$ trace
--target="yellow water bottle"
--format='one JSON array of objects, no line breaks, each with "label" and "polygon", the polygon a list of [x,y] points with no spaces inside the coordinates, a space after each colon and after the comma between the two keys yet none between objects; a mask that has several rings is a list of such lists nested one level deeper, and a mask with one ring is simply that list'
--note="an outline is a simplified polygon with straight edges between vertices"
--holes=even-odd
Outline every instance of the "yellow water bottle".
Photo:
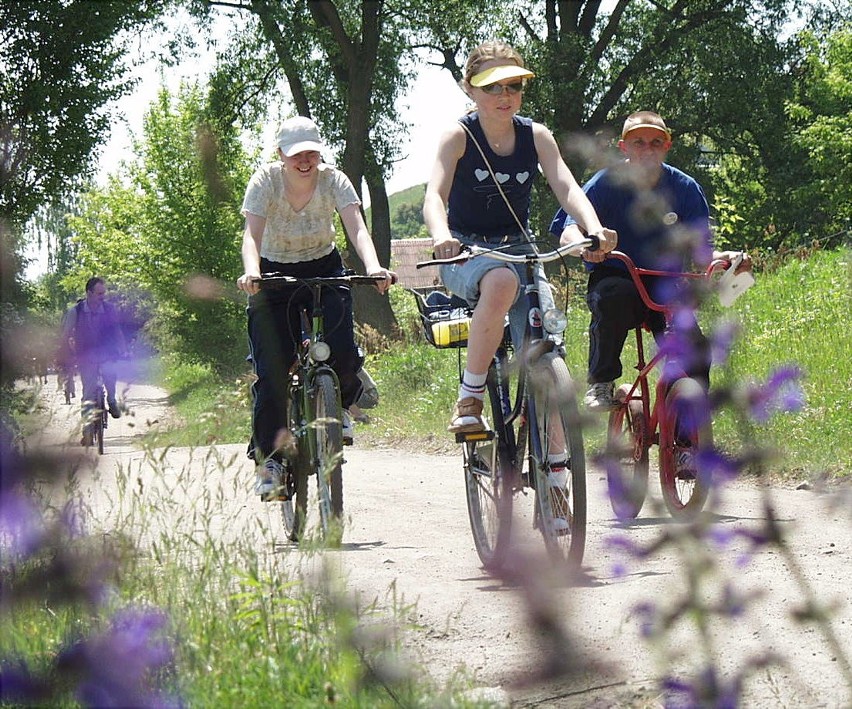
[{"label": "yellow water bottle", "polygon": [[432,333],[436,345],[443,347],[462,342],[467,340],[469,325],[469,318],[461,318],[457,319],[440,321],[432,324]]}]

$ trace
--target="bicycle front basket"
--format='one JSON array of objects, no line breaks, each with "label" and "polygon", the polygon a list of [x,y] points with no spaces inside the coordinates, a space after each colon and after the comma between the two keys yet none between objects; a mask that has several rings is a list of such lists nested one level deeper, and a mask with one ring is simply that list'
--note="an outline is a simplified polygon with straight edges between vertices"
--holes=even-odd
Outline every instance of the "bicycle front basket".
[{"label": "bicycle front basket", "polygon": [[466,347],[471,314],[471,310],[463,300],[439,291],[434,290],[425,295],[413,290],[420,315],[424,335],[427,341],[436,348],[459,348]]}]

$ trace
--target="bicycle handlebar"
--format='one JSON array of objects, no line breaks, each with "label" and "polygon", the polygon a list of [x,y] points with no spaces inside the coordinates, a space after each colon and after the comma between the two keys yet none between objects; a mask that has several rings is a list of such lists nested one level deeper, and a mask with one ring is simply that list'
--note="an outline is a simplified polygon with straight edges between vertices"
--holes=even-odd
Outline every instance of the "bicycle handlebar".
[{"label": "bicycle handlebar", "polygon": [[675,278],[700,279],[709,279],[716,271],[723,270],[729,266],[730,262],[725,259],[717,259],[711,262],[704,272],[682,272],[664,271],[637,267],[630,256],[622,252],[615,250],[608,253],[606,257],[615,259],[624,263],[636,287],[643,302],[648,308],[658,312],[665,312],[671,309],[672,305],[663,305],[653,300],[648,292],[647,288],[642,280],[642,276],[651,276]]},{"label": "bicycle handlebar", "polygon": [[299,284],[310,285],[375,285],[386,280],[384,276],[367,276],[355,274],[326,277],[297,277],[276,273],[269,273],[257,278],[253,278],[252,282],[256,283],[262,288],[273,288]]},{"label": "bicycle handlebar", "polygon": [[509,247],[488,248],[476,245],[465,245],[459,254],[451,258],[435,259],[419,262],[415,265],[417,269],[435,265],[462,263],[474,257],[483,256],[508,263],[516,263],[520,264],[533,262],[546,263],[562,259],[566,256],[579,257],[584,249],[588,248],[593,251],[597,250],[600,245],[600,238],[595,235],[590,235],[586,238],[558,247],[552,251],[521,254],[511,254],[501,250]]}]

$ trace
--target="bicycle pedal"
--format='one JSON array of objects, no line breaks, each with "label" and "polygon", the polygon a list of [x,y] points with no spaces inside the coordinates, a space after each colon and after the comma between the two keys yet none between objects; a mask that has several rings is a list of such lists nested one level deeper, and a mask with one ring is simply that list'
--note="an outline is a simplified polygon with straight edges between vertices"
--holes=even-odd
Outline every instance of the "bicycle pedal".
[{"label": "bicycle pedal", "polygon": [[494,430],[483,430],[485,431],[467,432],[460,432],[455,434],[455,439],[456,443],[474,442],[481,441],[489,441],[494,439],[495,435]]},{"label": "bicycle pedal", "polygon": [[261,502],[282,502],[290,500],[291,496],[286,493],[286,491],[282,491],[278,492],[264,493],[260,495]]}]

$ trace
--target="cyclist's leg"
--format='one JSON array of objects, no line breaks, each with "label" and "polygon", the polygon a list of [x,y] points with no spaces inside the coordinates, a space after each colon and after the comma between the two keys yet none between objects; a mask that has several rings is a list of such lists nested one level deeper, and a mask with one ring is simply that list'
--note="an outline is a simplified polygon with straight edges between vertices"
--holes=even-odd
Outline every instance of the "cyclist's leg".
[{"label": "cyclist's leg", "polygon": [[589,331],[588,380],[590,384],[601,382],[613,382],[621,376],[622,368],[620,357],[628,332],[642,324],[648,313],[632,281],[618,275],[607,275],[601,278],[593,273],[589,280],[587,302],[591,315]]},{"label": "cyclist's leg", "polygon": [[474,308],[468,338],[467,358],[457,401],[450,427],[451,431],[481,430],[483,426],[481,415],[481,404],[484,393],[485,376],[494,354],[503,337],[506,314],[519,295],[519,281],[514,270],[492,259],[478,258],[459,265],[442,266],[441,273],[443,282],[450,292],[465,299]]},{"label": "cyclist's leg", "polygon": [[252,386],[253,402],[252,429],[253,457],[258,464],[276,451],[280,442],[280,433],[287,424],[286,414],[287,372],[295,354],[295,342],[298,335],[291,330],[299,323],[298,313],[288,313],[288,302],[286,297],[277,291],[262,291],[250,299],[248,310],[248,334],[256,380]]},{"label": "cyclist's leg", "polygon": [[114,360],[106,360],[100,363],[101,376],[107,393],[107,404],[110,414],[115,418],[120,417],[120,412],[117,405],[116,396],[117,368],[117,362]]},{"label": "cyclist's leg", "polygon": [[87,416],[94,402],[97,398],[98,374],[99,365],[94,359],[81,357],[78,363],[79,372],[81,377],[82,389],[81,413],[84,418]]}]

